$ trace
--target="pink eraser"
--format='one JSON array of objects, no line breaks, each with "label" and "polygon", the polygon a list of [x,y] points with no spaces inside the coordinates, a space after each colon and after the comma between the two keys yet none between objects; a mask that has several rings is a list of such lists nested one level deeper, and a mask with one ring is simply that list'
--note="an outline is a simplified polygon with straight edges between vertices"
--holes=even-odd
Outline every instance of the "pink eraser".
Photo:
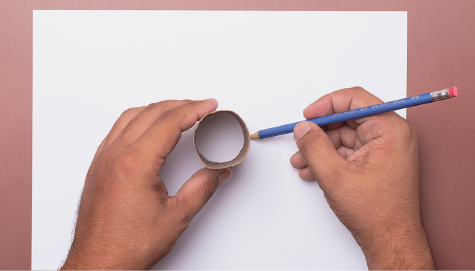
[{"label": "pink eraser", "polygon": [[458,90],[458,88],[456,87],[452,87],[450,88],[449,89],[449,96],[452,97],[457,97],[459,93]]}]

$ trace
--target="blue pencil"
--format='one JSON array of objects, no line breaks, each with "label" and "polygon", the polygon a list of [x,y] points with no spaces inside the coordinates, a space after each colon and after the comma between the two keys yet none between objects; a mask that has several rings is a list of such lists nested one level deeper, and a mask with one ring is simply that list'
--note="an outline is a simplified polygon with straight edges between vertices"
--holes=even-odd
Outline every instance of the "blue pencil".
[{"label": "blue pencil", "polygon": [[[405,108],[447,99],[458,96],[458,91],[457,86],[445,89],[402,99],[370,106],[343,112],[322,117],[305,120],[310,121],[320,126],[323,126],[340,122],[356,119]],[[281,135],[291,133],[293,132],[294,128],[299,122],[293,123],[271,128],[260,130],[249,137],[252,139],[262,139]]]}]

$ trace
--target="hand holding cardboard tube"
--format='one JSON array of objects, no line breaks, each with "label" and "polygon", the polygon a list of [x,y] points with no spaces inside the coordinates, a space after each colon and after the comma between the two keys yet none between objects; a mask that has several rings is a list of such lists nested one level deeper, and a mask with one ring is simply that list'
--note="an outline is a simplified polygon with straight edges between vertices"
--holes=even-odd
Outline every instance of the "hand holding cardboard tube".
[{"label": "hand holding cardboard tube", "polygon": [[231,177],[231,171],[227,169],[212,169],[204,168],[195,173],[181,188],[175,197],[170,197],[164,184],[158,175],[168,155],[176,145],[183,131],[187,130],[206,114],[215,110],[218,104],[215,99],[199,101],[165,101],[138,108],[132,108],[124,112],[116,122],[110,132],[99,147],[87,174],[79,208],[74,239],[68,256],[62,269],[149,269],[172,249],[178,238],[188,226],[191,220],[206,203],[220,185]]},{"label": "hand holding cardboard tube", "polygon": [[[249,133],[243,121],[232,111],[216,111],[217,101],[213,99],[199,101],[165,101],[138,108],[131,108],[123,113],[99,147],[87,174],[79,208],[74,239],[63,269],[149,269],[169,252],[195,215],[200,211],[219,186],[231,177],[231,170],[226,167],[237,165],[245,157],[249,149]],[[434,269],[433,262],[420,218],[418,190],[418,160],[416,135],[405,120],[391,112],[379,115],[332,125],[321,128],[312,123],[304,122],[296,126],[294,135],[299,151],[290,159],[293,167],[300,169],[299,174],[302,179],[309,180],[316,178],[330,206],[342,223],[349,229],[364,252],[369,268]],[[197,154],[206,167],[195,173],[181,188],[175,197],[170,197],[158,173],[178,141],[182,132],[192,127],[199,120],[194,136],[194,144],[197,131],[208,115],[231,114],[239,122],[244,140],[242,148],[233,160],[218,163],[205,157],[195,144]],[[305,117],[311,118],[381,102],[377,98],[362,89],[355,88],[338,91],[325,96],[309,106],[304,112]]]}]

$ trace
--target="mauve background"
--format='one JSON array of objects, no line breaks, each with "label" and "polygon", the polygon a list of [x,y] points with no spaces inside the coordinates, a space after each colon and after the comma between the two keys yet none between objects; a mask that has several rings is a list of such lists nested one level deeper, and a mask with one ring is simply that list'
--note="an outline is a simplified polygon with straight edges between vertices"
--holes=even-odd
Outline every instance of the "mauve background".
[{"label": "mauve background", "polygon": [[472,153],[475,149],[475,108],[472,104],[475,100],[474,84],[475,65],[475,0],[440,1],[436,0],[359,0],[298,0],[294,1],[276,0],[209,0],[197,1],[175,0],[107,1],[79,0],[34,1],[0,0],[0,269],[31,269],[31,218],[32,134],[32,9],[126,9],[254,10],[385,10],[408,11],[408,64],[407,89],[410,96],[456,85],[461,91],[459,98],[450,101],[408,109],[407,118],[415,127],[419,136],[421,168],[421,204],[423,220],[429,239],[431,249],[439,269],[475,269],[475,184],[475,164],[472,160]]}]

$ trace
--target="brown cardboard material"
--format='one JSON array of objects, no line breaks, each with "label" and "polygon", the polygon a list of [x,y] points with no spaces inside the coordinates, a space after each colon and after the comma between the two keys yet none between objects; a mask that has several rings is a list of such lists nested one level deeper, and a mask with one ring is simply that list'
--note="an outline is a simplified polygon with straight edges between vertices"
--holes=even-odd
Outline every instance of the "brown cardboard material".
[{"label": "brown cardboard material", "polygon": [[[196,125],[193,134],[193,144],[196,152],[200,160],[207,168],[214,169],[221,169],[235,166],[244,160],[250,148],[250,144],[249,131],[244,121],[240,117],[239,115],[232,111],[224,110],[217,111],[211,112],[204,116]],[[219,114],[222,113],[228,113],[232,115],[238,122],[242,130],[244,141],[242,148],[238,155],[233,159],[229,161],[223,162],[215,162],[209,160],[200,153],[196,145],[196,132],[199,128],[200,123],[206,118],[211,115]]]}]

